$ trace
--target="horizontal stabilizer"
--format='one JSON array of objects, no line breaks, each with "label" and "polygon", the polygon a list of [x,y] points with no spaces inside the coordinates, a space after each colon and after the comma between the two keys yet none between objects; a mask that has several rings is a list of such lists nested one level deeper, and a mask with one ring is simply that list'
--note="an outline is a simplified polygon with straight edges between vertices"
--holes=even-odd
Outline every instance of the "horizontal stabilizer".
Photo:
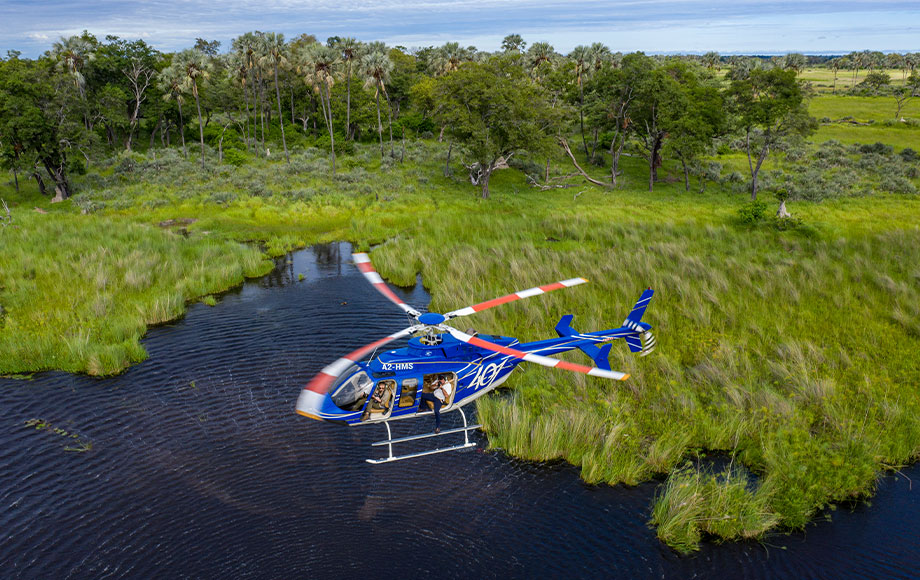
[{"label": "horizontal stabilizer", "polygon": [[574,316],[575,315],[569,314],[562,317],[555,327],[557,334],[561,337],[569,336],[573,336],[576,332],[571,326]]}]

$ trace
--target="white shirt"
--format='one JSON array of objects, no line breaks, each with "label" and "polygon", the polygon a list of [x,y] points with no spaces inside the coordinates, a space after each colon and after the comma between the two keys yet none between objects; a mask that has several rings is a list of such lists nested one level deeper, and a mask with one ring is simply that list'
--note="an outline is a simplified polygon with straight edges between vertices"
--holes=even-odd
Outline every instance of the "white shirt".
[{"label": "white shirt", "polygon": [[444,403],[451,393],[453,387],[451,382],[447,381],[435,389],[434,396],[438,399],[443,403]]}]

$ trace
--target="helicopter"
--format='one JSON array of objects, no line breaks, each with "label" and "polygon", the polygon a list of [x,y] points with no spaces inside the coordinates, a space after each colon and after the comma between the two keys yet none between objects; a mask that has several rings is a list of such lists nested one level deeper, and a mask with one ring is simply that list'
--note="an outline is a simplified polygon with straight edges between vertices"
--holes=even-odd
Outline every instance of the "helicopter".
[{"label": "helicopter", "polygon": [[[325,367],[302,390],[296,404],[296,413],[310,418],[352,426],[368,424],[385,424],[388,438],[371,445],[389,447],[388,457],[366,460],[371,464],[383,463],[476,446],[469,439],[469,432],[482,426],[469,424],[462,407],[503,384],[520,363],[527,362],[613,380],[627,380],[628,374],[612,370],[608,358],[612,345],[606,343],[623,338],[631,352],[645,356],[654,350],[655,342],[650,325],[640,321],[655,291],[650,288],[644,291],[620,327],[593,332],[579,332],[572,328],[573,315],[564,315],[554,328],[559,337],[523,343],[513,337],[479,334],[472,329],[463,332],[447,324],[449,320],[474,314],[503,304],[586,283],[586,278],[574,278],[520,291],[443,314],[432,312],[422,313],[400,299],[384,282],[365,252],[351,255],[357,268],[374,288],[406,313],[412,323],[408,327],[357,349]],[[450,384],[440,412],[458,411],[463,418],[463,427],[393,439],[390,421],[430,415],[433,411],[420,397],[442,381]],[[463,444],[394,456],[392,445],[429,437],[438,437],[461,432],[465,435]],[[579,348],[590,357],[596,366],[580,365],[548,356]],[[412,335],[406,347],[382,352],[375,357],[377,351],[389,343]],[[369,353],[371,361],[361,362]]]}]

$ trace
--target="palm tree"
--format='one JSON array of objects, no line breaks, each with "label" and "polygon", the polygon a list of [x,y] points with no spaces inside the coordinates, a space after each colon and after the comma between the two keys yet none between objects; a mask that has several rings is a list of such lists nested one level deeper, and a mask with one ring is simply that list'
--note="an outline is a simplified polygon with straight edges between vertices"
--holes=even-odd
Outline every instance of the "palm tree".
[{"label": "palm tree", "polygon": [[584,117],[583,112],[584,100],[583,83],[585,72],[586,63],[590,57],[589,48],[582,45],[575,47],[568,56],[573,62],[575,66],[574,71],[579,92],[579,112],[581,133],[585,155],[589,156],[584,129]]},{"label": "palm tree", "polygon": [[[251,138],[254,146],[256,142],[256,117],[257,105],[260,114],[263,110],[261,99],[257,98],[262,94],[255,85],[259,84],[258,65],[259,55],[257,51],[261,40],[261,33],[247,32],[233,40],[232,46],[239,56],[242,67],[245,71],[244,90],[247,84],[252,92],[253,111]],[[262,148],[264,152],[264,117],[262,117]],[[247,115],[247,128],[250,122]]]},{"label": "palm tree", "polygon": [[527,44],[519,34],[509,34],[503,39],[501,47],[504,52],[515,52],[522,53]]},{"label": "palm tree", "polygon": [[[382,92],[388,105],[388,119],[391,114],[389,110],[389,102],[386,92],[386,84],[389,80],[389,76],[394,65],[387,55],[381,52],[366,54],[361,60],[361,64],[365,78],[365,88],[374,87],[378,121],[378,132],[380,143],[381,158],[383,156],[384,150],[382,136],[382,125],[380,111],[380,95]],[[391,143],[392,150],[392,122],[390,117]]]},{"label": "palm tree", "polygon": [[[175,62],[161,71],[158,78],[158,86],[163,92],[163,99],[167,101],[175,99],[178,107],[179,117],[179,131],[185,158],[188,159],[188,153],[184,136],[184,121],[182,113],[182,105],[184,98],[182,88],[183,74]],[[167,138],[168,136],[168,126],[167,128]]]},{"label": "palm tree", "polygon": [[340,58],[336,50],[318,43],[303,46],[298,54],[299,64],[298,70],[304,75],[304,81],[319,94],[324,117],[330,136],[332,160],[332,171],[334,177],[336,169],[336,164],[333,123],[331,105],[331,89],[339,73]]},{"label": "palm tree", "polygon": [[359,58],[359,51],[362,45],[355,38],[347,37],[339,40],[334,47],[340,51],[342,60],[346,65],[346,132],[347,138],[351,139],[352,133],[350,119],[350,81],[352,77],[352,70],[353,62]]},{"label": "palm tree", "polygon": [[555,52],[553,46],[546,42],[538,42],[531,45],[527,52],[527,54],[530,64],[530,69],[531,75],[535,78],[537,78],[536,71],[541,64],[550,62]]},{"label": "palm tree", "polygon": [[847,57],[843,56],[844,57],[840,57],[832,58],[829,62],[829,67],[833,70],[834,76],[833,81],[832,94],[836,94],[836,85],[838,77],[838,73],[840,68],[845,68],[848,64]]},{"label": "palm tree", "polygon": [[587,60],[592,64],[595,72],[599,71],[605,63],[611,62],[612,58],[612,54],[609,48],[601,42],[594,42],[588,50],[588,56]]},{"label": "palm tree", "polygon": [[[239,83],[242,90],[245,109],[246,111],[246,120],[243,126],[243,135],[246,142],[247,151],[251,151],[250,134],[249,128],[250,112],[248,94],[248,70],[244,55],[238,52],[233,52],[228,55],[227,60],[227,71],[228,79],[233,83]],[[234,49],[236,41],[234,39]]]},{"label": "palm tree", "polygon": [[287,56],[287,48],[285,44],[283,34],[270,32],[264,35],[262,45],[264,52],[259,60],[261,64],[271,64],[273,68],[280,127],[281,127],[282,141],[287,163],[290,164],[290,158],[285,139],[283,116],[281,109],[280,92],[278,80],[278,67],[287,67],[289,63]]},{"label": "palm tree", "polygon": [[51,53],[52,57],[57,63],[58,68],[63,70],[72,76],[81,98],[85,100],[85,78],[82,72],[87,63],[95,59],[92,44],[87,40],[78,36],[72,36],[68,38],[61,37],[60,42],[54,42]]},{"label": "palm tree", "polygon": [[449,42],[435,50],[435,54],[430,66],[432,74],[439,76],[453,71],[457,69],[463,61],[471,60],[473,55],[472,51],[468,48],[464,48],[456,42]]},{"label": "palm tree", "polygon": [[718,52],[713,51],[709,51],[702,56],[702,60],[706,67],[711,70],[714,68],[717,68],[720,62],[721,58]]},{"label": "palm tree", "polygon": [[195,99],[199,121],[201,153],[201,164],[204,169],[204,153],[203,120],[201,112],[199,92],[199,78],[202,82],[210,76],[208,71],[209,65],[207,55],[195,49],[186,49],[177,55],[174,63],[184,75],[180,87],[184,92],[190,92]]}]

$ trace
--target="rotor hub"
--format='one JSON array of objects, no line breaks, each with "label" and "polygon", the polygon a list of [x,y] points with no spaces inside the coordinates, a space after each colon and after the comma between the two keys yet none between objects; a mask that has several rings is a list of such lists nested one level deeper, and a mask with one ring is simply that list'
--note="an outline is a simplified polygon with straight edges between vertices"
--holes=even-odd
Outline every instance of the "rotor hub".
[{"label": "rotor hub", "polygon": [[417,317],[418,323],[424,324],[430,326],[436,326],[443,323],[446,319],[444,315],[438,313],[432,312],[428,312]]}]

